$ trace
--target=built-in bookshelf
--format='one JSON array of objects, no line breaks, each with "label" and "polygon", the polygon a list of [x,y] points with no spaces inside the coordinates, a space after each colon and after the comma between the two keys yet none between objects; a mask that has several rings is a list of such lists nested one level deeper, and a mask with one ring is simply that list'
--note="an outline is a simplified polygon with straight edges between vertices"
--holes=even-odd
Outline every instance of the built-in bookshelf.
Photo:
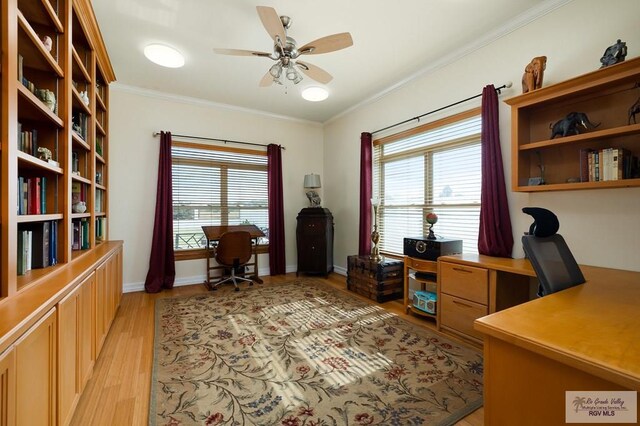
[{"label": "built-in bookshelf", "polygon": [[115,79],[89,0],[10,0],[3,3],[0,13],[2,17],[3,58],[1,71],[2,103],[1,185],[3,194],[1,221],[0,273],[1,277],[0,300],[12,297],[27,288],[42,282],[50,273],[80,257],[108,239],[106,222],[108,217],[107,192],[108,85]]},{"label": "built-in bookshelf", "polygon": [[[640,58],[633,58],[571,79],[517,96],[506,101],[512,108],[512,187],[514,191],[530,192],[587,189],[598,189],[640,186],[640,125],[631,120],[630,109],[640,98]],[[592,124],[578,128],[578,134],[554,134],[552,127],[560,120],[575,112],[584,114]]]}]

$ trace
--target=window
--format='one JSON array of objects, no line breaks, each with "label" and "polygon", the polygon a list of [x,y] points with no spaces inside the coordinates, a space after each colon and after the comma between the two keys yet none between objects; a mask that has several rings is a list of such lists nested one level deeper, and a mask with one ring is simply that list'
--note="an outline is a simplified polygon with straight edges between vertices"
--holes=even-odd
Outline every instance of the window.
[{"label": "window", "polygon": [[391,254],[403,254],[403,237],[421,237],[428,234],[428,225],[424,219],[427,213],[435,212],[439,219],[434,228],[436,236],[463,240],[463,252],[476,254],[479,224],[481,179],[481,147],[480,143],[481,123],[480,110],[476,110],[374,141],[374,159],[373,168],[374,186],[373,191],[382,201],[379,211],[380,251]]},{"label": "window", "polygon": [[[198,249],[206,247],[206,240],[202,231],[202,226],[211,225],[234,225],[248,223],[256,225],[268,236],[267,158],[266,152],[179,142],[174,142],[172,148],[173,206],[174,250]],[[258,244],[267,244],[268,237],[259,240]]]}]

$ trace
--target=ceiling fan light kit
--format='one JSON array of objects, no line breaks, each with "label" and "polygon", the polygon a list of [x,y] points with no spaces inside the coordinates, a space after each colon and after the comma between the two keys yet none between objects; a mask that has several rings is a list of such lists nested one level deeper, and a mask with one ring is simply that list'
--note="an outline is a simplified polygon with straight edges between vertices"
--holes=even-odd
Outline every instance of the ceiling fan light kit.
[{"label": "ceiling fan light kit", "polygon": [[185,62],[184,56],[180,52],[173,48],[162,44],[148,44],[144,49],[144,54],[150,61],[162,66],[170,68],[178,68],[184,66]]},{"label": "ceiling fan light kit", "polygon": [[259,84],[262,88],[275,84],[283,84],[290,80],[294,84],[300,83],[303,79],[300,71],[310,78],[320,83],[325,84],[329,83],[333,77],[326,71],[314,65],[298,60],[298,56],[327,53],[343,49],[354,45],[350,33],[339,33],[317,39],[298,48],[296,40],[286,34],[293,20],[287,16],[278,16],[274,8],[262,6],[256,6],[258,14],[263,25],[274,42],[273,53],[234,49],[214,49],[215,53],[238,56],[250,56],[267,57],[276,62],[263,77]]}]

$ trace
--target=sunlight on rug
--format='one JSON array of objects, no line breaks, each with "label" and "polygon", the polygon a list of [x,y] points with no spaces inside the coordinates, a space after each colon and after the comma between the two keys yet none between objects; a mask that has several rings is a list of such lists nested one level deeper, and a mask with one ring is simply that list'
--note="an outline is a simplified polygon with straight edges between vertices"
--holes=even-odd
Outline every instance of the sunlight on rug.
[{"label": "sunlight on rug", "polygon": [[451,425],[482,405],[482,357],[479,353],[417,326],[388,312],[312,279],[298,279],[281,285],[256,286],[223,295],[217,293],[156,300],[156,310],[153,372],[149,421],[151,425],[261,425],[310,426],[349,425]]}]

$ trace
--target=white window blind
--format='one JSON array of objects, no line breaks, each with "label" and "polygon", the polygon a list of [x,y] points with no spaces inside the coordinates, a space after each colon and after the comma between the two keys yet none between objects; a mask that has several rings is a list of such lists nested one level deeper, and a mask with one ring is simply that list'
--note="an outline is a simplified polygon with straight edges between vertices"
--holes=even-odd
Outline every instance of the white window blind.
[{"label": "white window blind", "polygon": [[374,150],[374,194],[382,200],[379,212],[379,230],[381,234],[380,251],[392,254],[402,254],[404,237],[421,237],[428,234],[428,225],[424,219],[428,212],[436,213],[439,219],[433,230],[438,237],[463,239],[463,252],[476,254],[479,224],[481,171],[481,147],[480,142],[481,116],[475,116],[454,123],[388,142],[376,144]]},{"label": "white window blind", "polygon": [[[173,205],[174,250],[180,250],[206,247],[206,242],[201,226],[212,225],[234,225],[246,223],[255,224],[268,236],[267,155],[257,151],[256,153],[234,152],[227,150],[217,150],[213,147],[204,145],[202,149],[177,145],[172,146]],[[265,245],[269,237],[265,237],[258,242]]]}]

